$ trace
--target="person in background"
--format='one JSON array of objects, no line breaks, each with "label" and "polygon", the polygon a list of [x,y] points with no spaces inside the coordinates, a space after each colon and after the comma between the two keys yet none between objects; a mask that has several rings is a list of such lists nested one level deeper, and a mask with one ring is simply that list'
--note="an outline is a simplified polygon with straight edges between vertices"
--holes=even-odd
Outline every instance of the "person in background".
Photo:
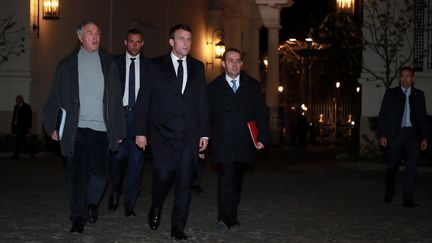
[{"label": "person in background", "polygon": [[[208,94],[211,128],[211,152],[213,161],[219,165],[218,174],[218,218],[217,229],[222,230],[234,229],[240,227],[240,222],[238,219],[238,208],[240,201],[242,184],[244,172],[244,168],[246,164],[253,161],[256,149],[261,150],[269,143],[269,117],[268,108],[264,100],[260,87],[259,82],[242,70],[242,56],[240,51],[231,47],[223,54],[222,63],[225,72],[212,81],[207,88]],[[255,120],[258,133],[256,148],[252,139],[247,123]]]},{"label": "person in background", "polygon": [[29,142],[26,138],[26,134],[29,133],[32,126],[32,110],[30,105],[26,103],[21,95],[17,95],[15,99],[16,103],[14,107],[13,116],[11,126],[12,134],[16,135],[16,144],[15,151],[11,158],[15,158],[15,159],[19,158],[20,152],[23,145],[28,149],[30,153],[32,158],[34,157],[34,150],[31,146]]},{"label": "person in background", "polygon": [[158,229],[161,221],[161,213],[166,195],[174,182],[174,204],[171,219],[171,237],[180,240],[186,240],[187,236],[184,232],[184,228],[187,222],[191,195],[192,182],[198,161],[198,153],[206,149],[209,137],[209,125],[207,107],[206,87],[207,83],[205,77],[203,63],[193,58],[189,55],[192,39],[192,31],[189,25],[179,24],[172,27],[169,32],[169,42],[171,49],[170,53],[154,59],[147,77],[150,83],[145,89],[141,89],[137,100],[135,125],[136,133],[136,144],[144,150],[148,139],[152,147],[153,160],[153,176],[152,203],[148,217],[149,225],[152,230]]},{"label": "person in background", "polygon": [[[65,157],[67,184],[72,225],[70,232],[75,233],[82,233],[86,222],[96,223],[98,216],[98,206],[105,188],[108,168],[109,150],[116,151],[119,143],[126,135],[123,106],[121,101],[122,97],[118,72],[116,63],[110,54],[99,47],[100,43],[100,28],[92,21],[85,21],[76,28],[76,33],[81,45],[60,61],[56,68],[51,92],[43,108],[43,123],[46,131],[53,140],[60,142],[61,154]],[[57,118],[59,109],[63,109],[66,115],[63,134],[59,134],[57,127]]]},{"label": "person in background", "polygon": [[391,203],[395,190],[395,181],[398,165],[402,158],[405,162],[405,166],[403,192],[403,207],[411,208],[419,206],[413,200],[413,196],[415,184],[416,166],[420,150],[427,150],[427,139],[429,132],[425,100],[424,92],[413,87],[414,81],[414,70],[409,67],[403,67],[399,70],[400,80],[400,86],[388,89],[386,91],[383,98],[379,115],[379,144],[387,149],[386,166],[386,191],[384,199],[384,203]]},{"label": "person in background", "polygon": [[109,199],[109,212],[113,212],[117,209],[119,200],[123,187],[123,178],[127,167],[127,181],[125,185],[124,200],[124,213],[126,217],[132,216],[136,216],[134,208],[141,189],[142,173],[144,161],[144,151],[135,144],[135,136],[133,133],[133,123],[135,115],[135,104],[139,89],[144,88],[142,85],[146,72],[147,60],[141,53],[144,42],[144,38],[142,33],[139,29],[133,28],[128,30],[124,42],[126,52],[115,57],[120,76],[120,83],[123,96],[123,105],[127,130],[127,136],[119,146],[118,150],[110,154],[111,158],[110,174],[111,178],[112,190]]}]

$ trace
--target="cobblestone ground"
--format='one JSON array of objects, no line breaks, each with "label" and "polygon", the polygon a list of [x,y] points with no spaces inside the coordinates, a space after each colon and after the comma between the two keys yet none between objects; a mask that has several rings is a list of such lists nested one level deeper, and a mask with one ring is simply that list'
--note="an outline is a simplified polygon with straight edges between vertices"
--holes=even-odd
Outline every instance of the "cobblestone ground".
[{"label": "cobblestone ground", "polygon": [[[261,155],[259,160],[245,177],[239,215],[242,227],[236,231],[219,232],[215,229],[216,221],[216,173],[212,164],[206,164],[202,185],[205,191],[202,195],[193,195],[189,219],[185,232],[189,237],[188,242],[381,242],[432,242],[432,179],[430,174],[419,174],[415,201],[421,205],[417,208],[407,209],[402,207],[401,185],[402,181],[398,180],[397,193],[392,204],[386,206],[383,202],[383,171],[350,170],[337,167],[334,159],[336,152],[328,149],[311,149],[302,150],[292,149],[272,149]],[[169,236],[170,226],[170,212],[172,204],[172,194],[168,195],[162,217],[162,223],[159,231],[151,231],[145,221],[150,200],[151,164],[146,165],[142,192],[136,209],[138,218],[124,218],[122,204],[115,213],[108,213],[106,194],[101,204],[99,221],[94,225],[86,225],[83,235],[70,234],[69,212],[65,187],[64,167],[60,159],[52,154],[40,154],[34,159],[22,159],[18,160],[0,159],[0,242],[174,242]]]}]

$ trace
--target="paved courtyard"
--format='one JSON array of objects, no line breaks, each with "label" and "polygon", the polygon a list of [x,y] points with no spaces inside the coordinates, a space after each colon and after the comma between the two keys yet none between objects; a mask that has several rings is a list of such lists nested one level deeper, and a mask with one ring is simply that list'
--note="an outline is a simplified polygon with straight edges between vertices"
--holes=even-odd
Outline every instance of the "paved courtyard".
[{"label": "paved courtyard", "polygon": [[[271,149],[260,155],[260,159],[245,177],[239,215],[242,227],[236,231],[219,232],[215,229],[217,216],[216,211],[216,172],[212,164],[206,163],[202,185],[205,192],[199,195],[193,194],[189,220],[185,232],[189,237],[188,242],[376,242],[432,242],[432,174],[419,173],[415,201],[421,206],[413,209],[402,208],[401,175],[398,181],[396,194],[393,203],[388,206],[383,203],[384,171],[358,170],[339,168],[334,158],[337,152],[331,149]],[[122,205],[113,215],[108,212],[106,194],[101,204],[99,221],[94,225],[87,225],[83,234],[69,234],[71,224],[68,219],[69,211],[67,201],[64,167],[60,158],[52,154],[44,153],[37,155],[35,159],[24,158],[17,160],[7,159],[8,154],[3,154],[0,160],[0,242],[174,242],[169,236],[172,194],[168,195],[162,217],[162,223],[159,231],[150,231],[146,221],[150,200],[151,165],[146,165],[142,191],[136,210],[138,218],[124,218]]]}]

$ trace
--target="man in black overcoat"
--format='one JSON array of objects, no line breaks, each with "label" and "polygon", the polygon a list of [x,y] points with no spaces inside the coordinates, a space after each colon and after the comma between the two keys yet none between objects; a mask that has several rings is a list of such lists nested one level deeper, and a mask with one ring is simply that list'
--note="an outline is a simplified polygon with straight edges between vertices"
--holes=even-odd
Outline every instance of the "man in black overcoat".
[{"label": "man in black overcoat", "polygon": [[[208,93],[211,128],[211,151],[213,161],[218,163],[219,167],[218,174],[218,222],[217,227],[222,230],[240,227],[240,223],[237,216],[245,164],[253,161],[256,150],[262,150],[269,142],[269,115],[267,106],[262,95],[259,82],[241,70],[242,66],[242,59],[240,51],[236,49],[229,49],[223,54],[222,65],[226,71],[210,83],[207,89]],[[247,123],[250,121],[255,121],[258,132],[257,143],[255,148]]]}]

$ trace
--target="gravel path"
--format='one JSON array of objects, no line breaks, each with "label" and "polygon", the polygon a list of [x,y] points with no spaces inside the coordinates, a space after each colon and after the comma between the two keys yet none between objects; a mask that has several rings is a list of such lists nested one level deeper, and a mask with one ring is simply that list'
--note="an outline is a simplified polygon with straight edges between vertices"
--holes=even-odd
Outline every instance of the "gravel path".
[{"label": "gravel path", "polygon": [[[328,149],[312,149],[304,150],[292,149],[272,149],[261,155],[259,160],[245,177],[239,215],[242,227],[236,231],[219,232],[215,229],[217,216],[216,211],[216,172],[213,165],[206,163],[202,186],[206,192],[199,195],[193,194],[188,224],[185,231],[189,237],[188,242],[337,242],[432,242],[432,175],[419,173],[415,201],[421,206],[413,209],[402,208],[401,175],[398,181],[396,194],[393,203],[389,205],[383,204],[384,175],[383,171],[350,170],[337,167],[334,158],[336,152]],[[101,204],[99,220],[95,225],[86,225],[83,235],[69,234],[70,225],[63,164],[57,156],[50,154],[40,154],[34,159],[22,159],[18,160],[0,159],[0,242],[174,242],[169,236],[170,226],[170,212],[172,205],[172,194],[168,195],[162,217],[162,223],[159,231],[151,231],[145,221],[150,202],[151,167],[148,162],[145,169],[142,193],[139,199],[136,210],[138,218],[124,218],[122,204],[115,213],[108,213],[106,194]]]}]

